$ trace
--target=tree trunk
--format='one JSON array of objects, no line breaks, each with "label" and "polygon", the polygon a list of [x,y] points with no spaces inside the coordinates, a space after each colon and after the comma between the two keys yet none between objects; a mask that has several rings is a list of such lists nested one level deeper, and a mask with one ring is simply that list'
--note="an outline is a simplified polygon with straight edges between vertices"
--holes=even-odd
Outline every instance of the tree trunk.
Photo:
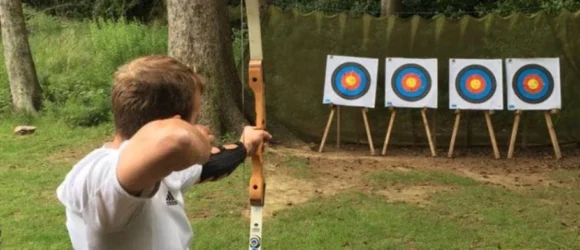
[{"label": "tree trunk", "polygon": [[21,1],[19,0],[0,0],[0,21],[4,51],[5,62],[9,80],[12,99],[13,109],[18,112],[23,112],[33,114],[37,112],[40,107],[41,101],[41,92],[37,77],[36,72],[29,45]]},{"label": "tree trunk", "polygon": [[240,131],[242,125],[246,122],[240,109],[242,87],[236,70],[232,47],[232,37],[226,1],[190,0],[167,0],[168,25],[169,33],[169,55],[188,65],[205,78],[207,82],[206,90],[203,96],[200,122],[210,126],[215,135],[221,135],[226,131]]},{"label": "tree trunk", "polygon": [[381,16],[385,16],[396,15],[401,11],[402,5],[402,0],[381,0]]}]

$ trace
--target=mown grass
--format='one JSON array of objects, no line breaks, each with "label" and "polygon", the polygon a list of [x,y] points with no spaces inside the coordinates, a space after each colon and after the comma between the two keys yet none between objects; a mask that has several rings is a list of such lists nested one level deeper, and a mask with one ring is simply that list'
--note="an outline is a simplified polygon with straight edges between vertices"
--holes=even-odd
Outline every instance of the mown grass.
[{"label": "mown grass", "polygon": [[[448,173],[436,171],[425,171],[421,172],[383,172],[370,175],[368,179],[372,187],[379,188],[394,184],[417,185],[441,185],[454,187],[453,191],[434,194],[431,198],[435,205],[428,208],[432,216],[460,226],[463,233],[460,245],[446,247],[465,249],[472,247],[484,249],[572,249],[580,247],[580,221],[576,219],[576,211],[580,211],[580,204],[575,197],[580,197],[580,191],[574,188],[554,187],[536,187],[530,190],[518,191],[483,184],[467,178]],[[420,248],[438,249],[445,246],[435,241]],[[580,184],[580,178],[568,179],[573,184]],[[442,228],[439,233],[444,234],[448,228]],[[569,174],[577,171],[569,171]]]},{"label": "mown grass", "polygon": [[[578,189],[559,187],[540,187],[526,191],[513,191],[476,182],[470,179],[449,173],[422,171],[405,172],[381,172],[367,175],[366,182],[373,188],[403,187],[420,185],[453,186],[452,190],[432,194],[429,205],[425,207],[404,203],[391,203],[382,196],[353,190],[333,196],[318,199],[278,212],[275,217],[267,219],[264,225],[264,244],[269,249],[503,249],[573,249],[579,246],[579,223],[577,216],[580,206],[576,199],[580,196]],[[55,190],[73,164],[92,149],[99,146],[110,137],[111,127],[107,125],[90,128],[71,127],[49,118],[27,120],[3,116],[0,125],[0,224],[3,249],[70,249],[63,208],[56,199]],[[231,176],[218,182],[200,185],[190,190],[186,195],[187,208],[196,236],[191,249],[237,249],[246,247],[249,222],[243,214],[247,206],[247,182],[252,166],[248,163]],[[10,129],[24,121],[38,126],[37,132],[30,136],[13,136]],[[285,170],[303,168],[304,164],[299,161],[292,166],[293,157],[269,157],[270,162]],[[305,176],[295,175],[294,177],[312,180],[310,174]],[[578,184],[578,179],[569,179],[570,184]]]},{"label": "mown grass", "polygon": [[[0,228],[2,232],[2,249],[70,249],[70,245],[66,240],[67,233],[64,224],[65,220],[62,208],[57,201],[55,192],[57,187],[80,154],[85,153],[98,146],[111,133],[109,125],[91,128],[71,128],[62,122],[50,118],[34,119],[28,119],[0,116]],[[12,129],[19,124],[33,124],[39,127],[34,135],[23,137],[13,136]]]},{"label": "mown grass", "polygon": [[393,172],[379,172],[368,175],[367,178],[368,183],[375,187],[384,188],[394,185],[399,184],[409,185],[426,184],[460,185],[461,186],[477,185],[478,183],[472,179],[445,172],[436,171],[428,172],[418,172],[414,171],[410,172],[403,172],[395,171]]}]

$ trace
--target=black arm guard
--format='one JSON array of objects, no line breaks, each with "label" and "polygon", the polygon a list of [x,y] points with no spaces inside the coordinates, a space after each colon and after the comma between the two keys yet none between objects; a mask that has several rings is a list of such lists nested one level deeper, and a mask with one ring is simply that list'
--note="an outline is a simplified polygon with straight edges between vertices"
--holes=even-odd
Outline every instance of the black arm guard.
[{"label": "black arm guard", "polygon": [[219,146],[220,152],[215,154],[211,155],[209,161],[203,165],[201,175],[200,182],[210,181],[214,181],[219,179],[223,177],[229,176],[240,164],[244,162],[247,156],[247,152],[245,146],[240,142],[236,143],[237,147],[234,149],[227,149],[222,146]]}]

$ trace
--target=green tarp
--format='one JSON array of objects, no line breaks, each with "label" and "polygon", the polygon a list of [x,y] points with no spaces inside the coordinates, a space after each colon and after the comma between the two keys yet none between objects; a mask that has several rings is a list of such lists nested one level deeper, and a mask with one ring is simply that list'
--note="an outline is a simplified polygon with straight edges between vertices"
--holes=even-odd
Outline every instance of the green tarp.
[{"label": "green tarp", "polygon": [[[417,16],[405,19],[395,17],[379,18],[368,16],[350,16],[346,14],[327,16],[320,12],[300,13],[295,10],[284,11],[272,6],[264,16],[262,21],[268,116],[304,138],[320,141],[329,113],[329,107],[322,102],[327,54],[379,58],[379,66],[376,108],[369,110],[369,120],[375,145],[383,144],[389,117],[388,109],[384,107],[384,58],[389,57],[439,58],[439,109],[429,111],[429,118],[439,146],[449,144],[454,116],[448,105],[448,58],[502,58],[560,57],[562,88],[562,111],[553,118],[560,142],[576,141],[580,136],[580,82],[580,12],[574,13],[564,11],[555,17],[541,12],[530,17],[519,13],[508,17],[489,15],[479,19],[464,17],[460,19],[449,19],[443,16],[432,19],[424,19]],[[405,109],[398,112],[391,142],[395,144],[426,144],[425,132],[419,111]],[[457,145],[486,145],[490,143],[482,112],[467,112],[462,118]],[[550,142],[542,112],[530,112],[522,118],[518,143],[524,140],[531,144],[546,144]],[[341,115],[342,141],[366,141],[360,109],[344,107]],[[514,113],[506,110],[494,114],[492,118],[500,147],[508,144]]]}]

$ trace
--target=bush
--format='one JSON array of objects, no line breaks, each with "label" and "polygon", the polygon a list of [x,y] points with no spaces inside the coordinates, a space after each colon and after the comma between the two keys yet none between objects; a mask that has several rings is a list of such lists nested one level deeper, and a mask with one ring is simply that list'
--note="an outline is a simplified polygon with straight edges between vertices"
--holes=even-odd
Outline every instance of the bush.
[{"label": "bush", "polygon": [[[91,126],[111,121],[112,116],[111,109],[110,92],[113,74],[119,66],[137,57],[154,54],[167,54],[167,27],[153,24],[148,26],[137,22],[98,20],[73,21],[43,14],[26,8],[25,12],[29,34],[29,39],[39,81],[43,94],[43,106],[40,114],[64,121],[68,124],[74,126]],[[0,115],[10,113],[10,89],[4,60],[0,60]],[[241,67],[242,63],[239,58],[241,51],[241,32],[234,28],[233,39],[234,53],[237,65]],[[244,50],[248,55],[248,47],[247,34],[245,34]],[[1,46],[0,54],[3,54]]]},{"label": "bush", "polygon": [[[167,53],[167,31],[165,27],[157,28],[149,27],[135,22],[115,21],[68,21],[27,10],[28,20],[29,38],[34,61],[43,93],[43,113],[65,120],[72,125],[88,126],[110,121],[110,92],[112,75],[119,66],[134,58],[146,55]],[[0,63],[0,112],[8,112],[10,100],[9,84],[3,59]]]}]

